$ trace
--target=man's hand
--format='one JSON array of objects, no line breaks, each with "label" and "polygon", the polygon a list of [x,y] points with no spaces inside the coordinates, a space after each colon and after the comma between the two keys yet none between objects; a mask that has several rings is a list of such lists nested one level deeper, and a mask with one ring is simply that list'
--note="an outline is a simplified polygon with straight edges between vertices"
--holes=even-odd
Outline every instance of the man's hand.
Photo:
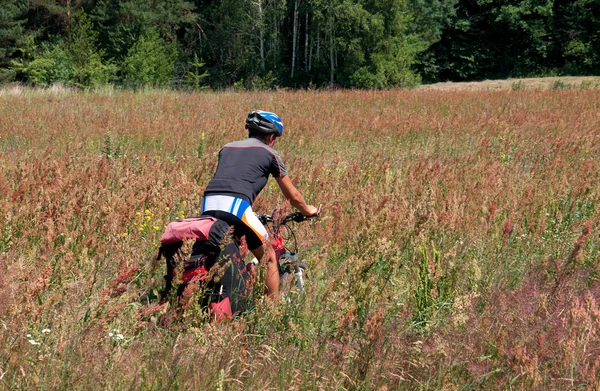
[{"label": "man's hand", "polygon": [[311,205],[307,205],[306,210],[301,213],[306,217],[310,217],[315,216],[321,211],[319,209]]}]

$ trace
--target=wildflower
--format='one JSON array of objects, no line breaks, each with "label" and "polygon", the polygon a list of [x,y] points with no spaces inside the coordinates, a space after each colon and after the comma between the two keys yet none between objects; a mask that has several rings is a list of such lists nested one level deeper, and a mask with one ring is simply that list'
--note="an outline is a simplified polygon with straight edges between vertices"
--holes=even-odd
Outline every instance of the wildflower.
[{"label": "wildflower", "polygon": [[151,220],[151,216],[146,216],[146,220],[149,221]]},{"label": "wildflower", "polygon": [[44,329],[40,331],[44,334],[50,333],[51,331],[51,329],[47,328]]},{"label": "wildflower", "polygon": [[40,345],[40,342],[36,341],[33,339],[29,339],[28,343],[29,342],[32,345]]},{"label": "wildflower", "polygon": [[169,207],[165,207],[165,211],[168,212],[170,211],[170,208]]},{"label": "wildflower", "polygon": [[187,205],[187,201],[185,200],[184,201],[183,199],[182,204],[184,207]]},{"label": "wildflower", "polygon": [[157,231],[161,228],[160,227],[156,225],[152,227],[155,229],[153,230]]},{"label": "wildflower", "polygon": [[146,215],[149,215],[151,213],[149,209],[146,209],[145,212]]},{"label": "wildflower", "polygon": [[128,236],[128,233],[127,232],[123,232],[122,236],[124,237]]},{"label": "wildflower", "polygon": [[140,211],[136,212],[136,216],[140,216],[142,214],[139,212]]}]

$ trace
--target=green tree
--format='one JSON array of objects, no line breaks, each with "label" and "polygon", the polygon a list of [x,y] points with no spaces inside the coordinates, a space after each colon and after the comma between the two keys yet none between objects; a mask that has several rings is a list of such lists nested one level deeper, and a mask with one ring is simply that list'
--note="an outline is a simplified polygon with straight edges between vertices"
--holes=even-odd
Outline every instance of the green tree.
[{"label": "green tree", "polygon": [[416,35],[407,34],[408,29],[411,18],[404,0],[384,0],[382,1],[371,1],[341,2],[335,9],[335,50],[343,62],[336,58],[338,79],[339,85],[367,88],[384,88],[408,86],[412,86],[419,83],[419,78],[412,69],[415,62],[415,55],[425,47],[421,39]]},{"label": "green tree", "polygon": [[99,43],[109,57],[120,63],[128,54],[131,47],[152,27],[156,29],[165,42],[173,44],[179,44],[179,35],[183,35],[186,28],[195,25],[197,15],[194,11],[194,4],[184,0],[99,0],[90,13],[90,17],[94,23],[99,34]]},{"label": "green tree", "polygon": [[597,74],[600,68],[600,0],[458,0],[456,13],[443,33],[440,41],[431,46],[421,61],[421,69],[427,81],[450,80],[472,80],[476,79],[569,74]]},{"label": "green tree", "polygon": [[107,84],[115,70],[112,64],[105,62],[103,58],[104,54],[103,50],[97,48],[98,34],[93,28],[92,23],[84,11],[80,9],[73,17],[72,23],[69,27],[66,44],[66,51],[68,55],[73,73],[73,84],[83,88],[92,88]]},{"label": "green tree", "polygon": [[49,79],[49,74],[55,64],[51,59],[39,55],[37,46],[35,43],[35,37],[31,35],[26,37],[25,44],[20,50],[21,52],[21,57],[17,60],[12,61],[13,68],[19,78],[35,85],[46,85]]},{"label": "green tree", "polygon": [[[198,22],[188,33],[194,40],[193,50],[205,61],[210,74],[210,84],[218,88],[232,86],[235,82],[242,83],[261,72],[260,35],[261,30],[259,8],[264,2],[259,2],[256,6],[249,0],[224,0],[220,1],[198,0],[195,5],[199,11]],[[267,59],[267,66],[271,65]],[[267,14],[266,9],[261,10]]]},{"label": "green tree", "polygon": [[12,80],[14,77],[14,72],[12,69],[12,59],[13,55],[24,42],[24,21],[22,17],[27,10],[27,1],[4,0],[0,0],[0,82]]},{"label": "green tree", "polygon": [[156,28],[150,28],[136,41],[130,49],[127,56],[124,60],[121,68],[124,84],[128,86],[136,88],[165,86],[172,81],[174,68],[177,57],[177,52],[174,45],[166,43],[160,36]]},{"label": "green tree", "polygon": [[558,46],[561,51],[565,72],[572,74],[586,74],[597,75],[600,71],[600,0],[555,0],[555,15],[563,16],[556,19],[552,29],[558,36]]},{"label": "green tree", "polygon": [[188,64],[192,70],[187,70],[183,80],[184,87],[195,90],[199,90],[209,88],[205,84],[205,79],[209,76],[208,72],[201,70],[204,68],[205,64],[199,60],[197,54],[194,54],[194,61],[188,63]]}]

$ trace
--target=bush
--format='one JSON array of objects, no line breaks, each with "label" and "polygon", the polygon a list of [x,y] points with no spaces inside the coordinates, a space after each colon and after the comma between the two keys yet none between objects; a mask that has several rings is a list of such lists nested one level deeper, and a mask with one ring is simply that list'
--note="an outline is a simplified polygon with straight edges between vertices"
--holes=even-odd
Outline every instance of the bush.
[{"label": "bush", "polygon": [[47,83],[48,74],[54,65],[53,61],[38,55],[37,47],[33,36],[28,36],[26,38],[24,47],[19,49],[22,54],[21,60],[12,60],[12,67],[16,73],[17,77],[25,80],[33,84],[42,85]]},{"label": "bush", "polygon": [[73,71],[68,54],[65,50],[65,43],[60,39],[55,39],[43,42],[39,48],[35,43],[34,36],[27,36],[24,47],[20,49],[22,55],[20,59],[12,61],[12,69],[18,78],[33,85],[46,86],[58,82],[69,85],[73,77]]}]

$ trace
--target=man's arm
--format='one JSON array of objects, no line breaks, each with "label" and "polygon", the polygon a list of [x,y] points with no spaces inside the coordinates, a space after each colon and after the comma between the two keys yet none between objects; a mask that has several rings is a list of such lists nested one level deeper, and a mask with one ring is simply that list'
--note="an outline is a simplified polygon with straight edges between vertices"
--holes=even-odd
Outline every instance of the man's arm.
[{"label": "man's arm", "polygon": [[287,175],[286,175],[282,177],[275,178],[282,192],[286,199],[290,201],[290,204],[301,212],[305,216],[312,216],[318,213],[317,208],[311,205],[307,205],[303,197],[300,193],[295,187]]}]

